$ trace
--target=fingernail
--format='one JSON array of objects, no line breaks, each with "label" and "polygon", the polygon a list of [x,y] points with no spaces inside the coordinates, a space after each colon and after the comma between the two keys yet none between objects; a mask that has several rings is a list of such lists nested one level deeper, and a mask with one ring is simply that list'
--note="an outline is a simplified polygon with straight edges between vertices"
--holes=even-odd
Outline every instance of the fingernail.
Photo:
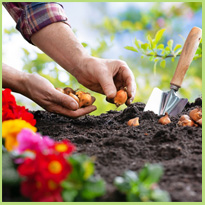
[{"label": "fingernail", "polygon": [[70,105],[71,109],[75,110],[79,108],[78,107],[77,103],[73,102],[71,102]]},{"label": "fingernail", "polygon": [[111,92],[107,94],[107,97],[110,98],[114,98],[116,94],[117,93]]}]

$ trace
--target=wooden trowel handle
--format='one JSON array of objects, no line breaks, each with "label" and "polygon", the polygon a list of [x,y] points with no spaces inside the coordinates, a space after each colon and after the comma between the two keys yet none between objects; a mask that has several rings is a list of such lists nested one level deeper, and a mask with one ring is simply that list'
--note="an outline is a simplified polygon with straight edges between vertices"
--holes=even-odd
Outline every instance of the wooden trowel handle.
[{"label": "wooden trowel handle", "polygon": [[187,70],[192,61],[197,49],[201,39],[202,34],[202,30],[201,29],[197,27],[193,27],[188,36],[184,44],[175,72],[170,84],[175,87],[175,86],[179,88],[180,88]]}]

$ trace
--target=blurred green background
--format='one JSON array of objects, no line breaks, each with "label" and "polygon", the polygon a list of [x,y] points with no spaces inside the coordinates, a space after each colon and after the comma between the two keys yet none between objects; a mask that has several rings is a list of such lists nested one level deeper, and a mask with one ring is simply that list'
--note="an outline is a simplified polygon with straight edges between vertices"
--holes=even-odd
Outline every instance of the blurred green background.
[{"label": "blurred green background", "polygon": [[[118,59],[125,60],[134,73],[137,86],[136,96],[133,102],[142,102],[146,103],[152,91],[153,87],[158,87],[163,90],[169,90],[169,84],[175,70],[184,41],[193,26],[202,27],[202,4],[195,2],[149,3],[141,2],[82,2],[76,3],[72,2],[62,3],[69,19],[74,32],[83,45],[91,55],[103,58]],[[56,87],[65,87],[67,86],[89,92],[97,98],[94,104],[98,109],[91,115],[98,115],[112,109],[116,109],[114,105],[107,103],[104,96],[90,91],[79,84],[75,78],[65,71],[51,59],[35,47],[27,43],[15,29],[15,23],[7,13],[5,9],[3,9],[2,17],[3,61],[9,65],[26,72],[37,73],[48,79]],[[194,59],[187,73],[181,88],[177,94],[181,97],[186,97],[191,102],[201,95],[202,89],[202,76],[201,43]],[[26,100],[21,96],[15,94],[18,103],[23,105],[32,110],[42,109],[31,101]],[[153,48],[152,44],[157,40],[155,35],[164,29],[158,43]],[[123,105],[116,110],[124,109],[127,106]]]}]

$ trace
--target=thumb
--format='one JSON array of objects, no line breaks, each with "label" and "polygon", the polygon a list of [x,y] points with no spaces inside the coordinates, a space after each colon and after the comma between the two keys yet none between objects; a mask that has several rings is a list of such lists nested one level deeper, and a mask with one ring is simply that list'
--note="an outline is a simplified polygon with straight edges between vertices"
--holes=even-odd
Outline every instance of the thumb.
[{"label": "thumb", "polygon": [[54,95],[55,93],[55,97],[54,99],[55,103],[60,105],[66,108],[73,110],[77,110],[79,107],[78,102],[74,99],[68,95],[56,90],[55,89]]},{"label": "thumb", "polygon": [[104,75],[99,81],[102,88],[107,98],[114,98],[116,95],[117,91],[115,85],[113,81],[113,78],[110,76]]}]

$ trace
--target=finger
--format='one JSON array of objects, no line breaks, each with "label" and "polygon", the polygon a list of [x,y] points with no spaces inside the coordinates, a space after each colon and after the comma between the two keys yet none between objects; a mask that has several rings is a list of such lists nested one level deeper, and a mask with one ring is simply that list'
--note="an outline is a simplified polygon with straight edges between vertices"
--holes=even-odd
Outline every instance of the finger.
[{"label": "finger", "polygon": [[116,95],[117,91],[115,86],[114,83],[113,79],[111,75],[110,76],[106,75],[101,75],[103,76],[100,76],[99,82],[106,96],[106,97],[110,98],[114,98]]},{"label": "finger", "polygon": [[110,98],[106,97],[106,101],[110,103],[115,104],[114,102],[114,98]]},{"label": "finger", "polygon": [[96,106],[92,105],[82,108],[81,108],[77,110],[73,111],[57,105],[52,111],[53,112],[63,115],[68,117],[75,118],[85,115],[94,111],[97,109]]},{"label": "finger", "polygon": [[128,98],[127,102],[125,103],[129,105],[134,99],[136,92],[136,84],[134,78],[134,76],[132,72],[128,66],[127,65],[123,65],[122,67],[121,65],[121,69],[123,69],[122,74],[122,78],[125,83],[127,88]]},{"label": "finger", "polygon": [[78,102],[68,95],[65,94],[58,91],[54,89],[53,93],[53,97],[52,101],[57,104],[68,109],[73,110],[77,110],[79,107]]}]

